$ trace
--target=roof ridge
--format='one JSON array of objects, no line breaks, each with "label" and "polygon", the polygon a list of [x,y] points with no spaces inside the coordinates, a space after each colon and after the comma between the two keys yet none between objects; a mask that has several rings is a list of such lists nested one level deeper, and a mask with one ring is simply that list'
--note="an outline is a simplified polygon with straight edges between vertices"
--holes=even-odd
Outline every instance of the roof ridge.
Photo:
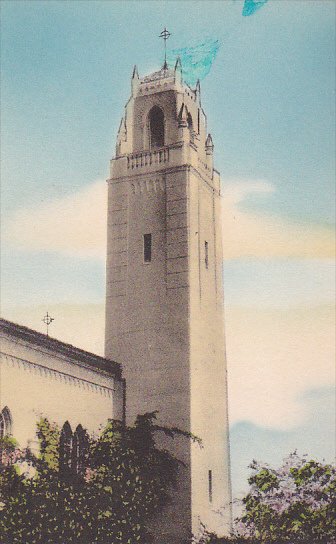
[{"label": "roof ridge", "polygon": [[[121,367],[120,363],[83,349],[57,339],[23,325],[18,324],[0,317],[0,330],[8,332],[13,335],[36,344],[59,352],[60,353],[71,355],[74,357],[77,355],[79,361],[90,363],[91,359],[91,367],[93,366],[98,370],[104,370],[110,373],[113,369],[114,374],[121,378]],[[92,365],[93,361],[100,364]]]}]

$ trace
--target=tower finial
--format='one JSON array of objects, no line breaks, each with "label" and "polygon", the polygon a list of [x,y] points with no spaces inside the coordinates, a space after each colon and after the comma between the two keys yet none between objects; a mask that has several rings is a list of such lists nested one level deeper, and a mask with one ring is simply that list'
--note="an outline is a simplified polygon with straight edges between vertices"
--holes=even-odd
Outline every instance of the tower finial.
[{"label": "tower finial", "polygon": [[139,76],[138,72],[137,65],[134,65],[133,71],[132,74],[131,82],[132,94],[135,95],[139,85]]},{"label": "tower finial", "polygon": [[214,147],[213,141],[210,133],[209,133],[206,140],[205,144],[206,152],[207,155],[211,155],[213,153]]},{"label": "tower finial", "polygon": [[175,71],[180,70],[178,71],[182,72],[182,65],[180,57],[181,56],[177,56],[175,65],[174,69]]},{"label": "tower finial", "polygon": [[165,27],[163,31],[161,33],[159,37],[164,39],[164,51],[165,52],[163,69],[165,70],[168,68],[166,54],[166,43],[171,34]]},{"label": "tower finial", "polygon": [[182,82],[182,66],[180,57],[178,56],[176,60],[175,67],[174,66],[175,78],[176,76],[179,80],[181,84]]},{"label": "tower finial", "polygon": [[188,127],[188,123],[187,112],[185,104],[183,103],[180,109],[178,116],[178,125],[181,129],[182,128]]}]

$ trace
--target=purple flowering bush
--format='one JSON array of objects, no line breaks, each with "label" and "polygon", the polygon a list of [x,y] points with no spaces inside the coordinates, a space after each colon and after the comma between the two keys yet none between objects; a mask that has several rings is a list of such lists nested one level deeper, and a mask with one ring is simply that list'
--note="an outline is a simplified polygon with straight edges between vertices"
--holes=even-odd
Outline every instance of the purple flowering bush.
[{"label": "purple flowering bush", "polygon": [[202,537],[192,539],[192,544],[336,544],[336,469],[331,465],[312,460],[308,460],[306,456],[300,456],[295,452],[286,457],[279,468],[275,469],[266,464],[253,461],[250,466],[252,473],[248,481],[250,486],[249,493],[241,500],[243,509],[240,517],[235,520],[233,534],[229,537],[220,537],[203,527]]},{"label": "purple flowering bush", "polygon": [[319,542],[331,543],[335,542],[336,528],[336,469],[331,465],[312,460],[307,460],[306,456],[300,456],[295,452],[286,457],[279,469],[272,468],[266,464],[261,464],[255,461],[251,464],[252,474],[249,479],[250,490],[243,500],[244,511],[240,519],[236,520],[235,530],[237,537],[249,538],[261,543],[287,543],[291,544],[302,543],[311,544]]}]

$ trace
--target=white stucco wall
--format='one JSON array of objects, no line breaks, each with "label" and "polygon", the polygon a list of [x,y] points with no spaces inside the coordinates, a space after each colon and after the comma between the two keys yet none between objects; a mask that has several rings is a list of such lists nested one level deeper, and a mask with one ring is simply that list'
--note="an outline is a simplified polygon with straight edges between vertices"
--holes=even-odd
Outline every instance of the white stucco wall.
[{"label": "white stucco wall", "polygon": [[17,338],[6,333],[1,336],[0,384],[0,410],[7,406],[10,411],[12,419],[12,434],[23,448],[30,442],[33,447],[36,440],[36,422],[42,416],[46,416],[50,421],[54,421],[61,427],[67,419],[74,430],[79,423],[91,433],[97,432],[101,426],[105,424],[108,418],[123,419],[123,381],[101,370],[94,370],[88,366],[76,360],[74,355],[70,356]]}]

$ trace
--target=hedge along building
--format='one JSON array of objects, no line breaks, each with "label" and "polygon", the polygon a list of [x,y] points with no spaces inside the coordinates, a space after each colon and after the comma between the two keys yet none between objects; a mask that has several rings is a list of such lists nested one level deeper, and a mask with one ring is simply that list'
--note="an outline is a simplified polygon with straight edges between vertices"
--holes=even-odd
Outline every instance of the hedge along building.
[{"label": "hedge along building", "polygon": [[122,420],[124,416],[125,385],[119,364],[54,339],[38,332],[2,319],[0,323],[1,349],[0,372],[0,436],[13,435],[23,448],[28,445],[34,449],[37,447],[36,434],[36,425],[41,416],[45,417],[71,432],[75,432],[79,425],[85,428],[91,433],[97,433],[101,425],[105,424],[109,418]]},{"label": "hedge along building", "polygon": [[213,141],[207,131],[205,114],[201,106],[200,85],[194,90],[183,84],[181,66],[178,60],[174,69],[164,68],[141,79],[135,66],[132,79],[132,91],[118,133],[115,158],[111,159],[110,178],[108,182],[108,221],[105,355],[122,363],[127,385],[127,417],[131,422],[138,413],[157,410],[160,423],[188,431],[203,439],[203,448],[187,439],[174,439],[173,452],[186,464],[181,470],[179,487],[172,505],[156,523],[157,543],[180,543],[192,532],[197,532],[201,521],[210,529],[222,534],[229,531],[231,523],[231,504],[225,348],[224,343],[220,176],[213,166]]}]

